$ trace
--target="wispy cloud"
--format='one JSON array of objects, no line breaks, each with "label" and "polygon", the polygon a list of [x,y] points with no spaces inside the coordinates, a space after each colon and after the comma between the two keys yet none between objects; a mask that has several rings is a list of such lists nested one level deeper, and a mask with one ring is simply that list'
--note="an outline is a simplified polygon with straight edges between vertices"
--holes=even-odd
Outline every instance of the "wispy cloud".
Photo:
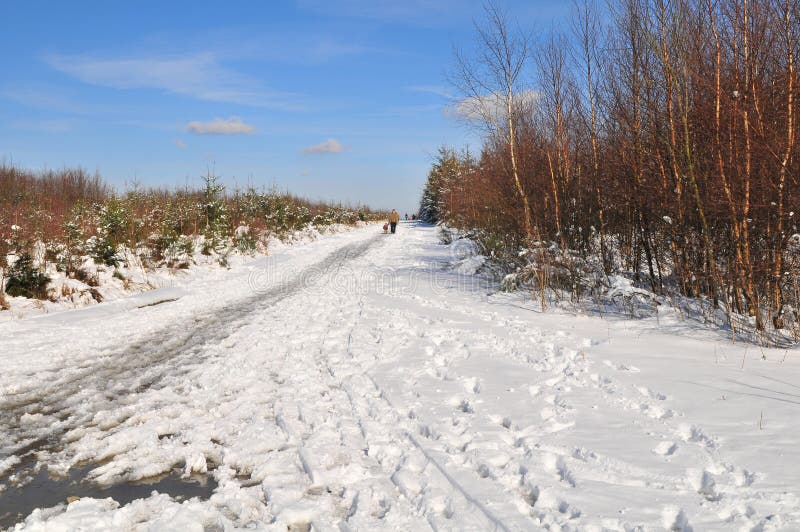
[{"label": "wispy cloud", "polygon": [[324,154],[341,153],[344,149],[343,145],[335,139],[329,139],[325,141],[305,148],[302,153],[307,154]]},{"label": "wispy cloud", "polygon": [[75,115],[83,115],[104,113],[114,110],[109,106],[93,103],[82,102],[71,95],[63,87],[51,86],[47,84],[12,84],[0,88],[0,98],[8,100],[29,108],[63,113]]},{"label": "wispy cloud", "polygon": [[434,94],[442,97],[446,99],[450,100],[454,99],[454,95],[446,87],[430,85],[420,85],[416,86],[409,86],[405,89],[412,92],[427,93]]},{"label": "wispy cloud", "polygon": [[336,58],[359,55],[376,51],[376,50],[362,46],[353,44],[348,44],[331,40],[320,40],[313,44],[309,44],[306,53],[309,59],[316,62],[325,61]]},{"label": "wispy cloud", "polygon": [[[445,108],[445,116],[473,122],[489,119],[499,120],[504,117],[506,101],[504,95],[494,93],[486,95],[465,98],[457,101]],[[521,108],[532,108],[541,100],[541,94],[537,91],[528,89],[519,93],[514,96],[515,104]]]},{"label": "wispy cloud", "polygon": [[255,132],[255,128],[251,125],[244,123],[240,117],[233,116],[227,119],[217,118],[207,122],[193,121],[188,124],[186,128],[187,132],[200,135],[248,135]]},{"label": "wispy cloud", "polygon": [[50,133],[61,133],[73,130],[74,128],[74,122],[70,120],[43,120],[39,121],[19,121],[11,124],[14,128],[23,130],[36,131]]},{"label": "wispy cloud", "polygon": [[175,142],[175,144],[178,148],[183,149],[187,148],[188,146],[186,142],[185,142],[181,139],[176,139]]},{"label": "wispy cloud", "polygon": [[44,59],[52,68],[88,84],[119,89],[151,89],[162,90],[167,93],[183,95],[202,100],[288,110],[296,110],[303,107],[297,95],[269,90],[262,82],[224,67],[211,52],[185,55],[118,58],[100,58],[89,55],[49,55]]}]

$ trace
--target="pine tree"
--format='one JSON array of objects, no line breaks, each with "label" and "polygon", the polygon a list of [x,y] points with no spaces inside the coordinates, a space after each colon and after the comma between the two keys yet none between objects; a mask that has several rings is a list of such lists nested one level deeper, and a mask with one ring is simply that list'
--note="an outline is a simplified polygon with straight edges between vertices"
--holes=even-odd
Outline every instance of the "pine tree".
[{"label": "pine tree", "polygon": [[444,146],[439,148],[439,152],[429,173],[427,182],[423,191],[419,214],[421,221],[429,223],[438,223],[446,218],[444,196],[450,186],[459,178],[462,164],[456,152],[451,148]]},{"label": "pine tree", "polygon": [[218,182],[219,177],[209,172],[204,177],[204,192],[202,210],[205,225],[203,233],[205,238],[202,250],[205,255],[210,255],[212,251],[220,255],[220,262],[224,264],[228,251],[228,211],[224,195],[225,186]]}]

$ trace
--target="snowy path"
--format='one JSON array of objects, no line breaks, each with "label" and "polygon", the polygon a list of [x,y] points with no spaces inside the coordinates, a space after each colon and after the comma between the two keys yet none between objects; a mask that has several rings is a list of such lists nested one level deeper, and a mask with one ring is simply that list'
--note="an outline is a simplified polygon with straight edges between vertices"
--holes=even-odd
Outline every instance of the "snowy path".
[{"label": "snowy path", "polygon": [[134,309],[77,311],[2,325],[0,391],[0,484],[9,484],[20,459],[36,458],[54,472],[91,464],[90,479],[102,484],[142,480],[172,471],[213,475],[219,484],[210,499],[179,502],[162,493],[120,507],[114,500],[85,499],[28,516],[26,530],[82,526],[97,529],[223,529],[248,526],[273,530],[470,530],[591,529],[763,530],[800,528],[800,417],[800,352],[747,349],[664,313],[659,320],[632,321],[579,317],[556,311],[540,314],[519,295],[488,295],[475,278],[460,276],[447,267],[453,250],[438,244],[434,228],[402,225],[396,236],[376,235],[374,227],[330,237],[227,272],[194,286],[178,300]]}]

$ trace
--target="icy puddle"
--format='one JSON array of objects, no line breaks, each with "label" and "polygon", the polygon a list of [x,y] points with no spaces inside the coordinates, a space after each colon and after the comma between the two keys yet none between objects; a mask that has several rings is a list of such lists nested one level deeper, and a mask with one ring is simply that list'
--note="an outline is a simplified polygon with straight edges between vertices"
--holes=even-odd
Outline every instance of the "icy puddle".
[{"label": "icy puddle", "polygon": [[36,508],[49,508],[79,498],[111,498],[122,506],[137,499],[149,497],[153,491],[167,495],[179,501],[195,498],[209,499],[218,484],[211,476],[197,475],[183,479],[180,472],[173,472],[168,475],[147,479],[134,483],[122,483],[104,487],[86,480],[87,473],[97,464],[92,464],[83,468],[71,469],[67,477],[51,476],[45,467],[36,473],[31,481],[20,487],[7,486],[6,491],[0,492],[0,531],[19,523]]}]

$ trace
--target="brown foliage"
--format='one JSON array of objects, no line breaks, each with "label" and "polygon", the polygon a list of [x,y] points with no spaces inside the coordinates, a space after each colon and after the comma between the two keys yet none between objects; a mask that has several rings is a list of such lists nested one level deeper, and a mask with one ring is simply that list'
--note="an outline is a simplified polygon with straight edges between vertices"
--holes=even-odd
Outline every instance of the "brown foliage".
[{"label": "brown foliage", "polygon": [[[532,212],[532,222],[539,238],[602,260],[606,270],[626,271],[658,292],[671,287],[691,297],[706,297],[732,311],[755,316],[761,329],[765,312],[778,316],[800,305],[788,281],[797,279],[796,265],[787,259],[787,247],[800,215],[800,159],[797,155],[800,84],[796,62],[800,45],[800,4],[792,0],[626,0],[614,4],[608,28],[598,28],[596,9],[587,1],[576,7],[573,35],[555,35],[541,44],[536,74],[516,90],[534,90],[540,95],[535,106],[514,117],[514,139],[520,179]],[[498,234],[512,231],[521,239],[524,222],[508,154],[508,135],[486,135],[480,161],[447,197],[447,211],[458,226]]]}]

